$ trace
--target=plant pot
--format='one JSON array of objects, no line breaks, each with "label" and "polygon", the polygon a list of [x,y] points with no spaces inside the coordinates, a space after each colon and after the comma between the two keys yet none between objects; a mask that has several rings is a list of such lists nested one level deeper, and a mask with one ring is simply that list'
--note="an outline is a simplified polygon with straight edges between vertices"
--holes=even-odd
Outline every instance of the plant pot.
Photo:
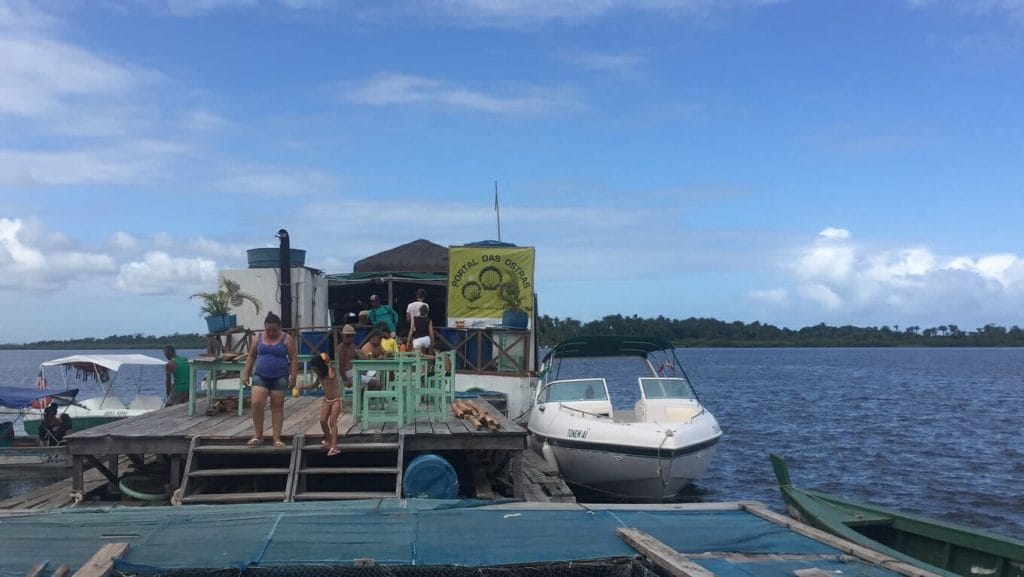
[{"label": "plant pot", "polygon": [[529,316],[526,311],[518,310],[507,310],[503,312],[502,321],[502,326],[506,328],[525,329],[528,327]]},{"label": "plant pot", "polygon": [[209,333],[217,333],[224,332],[236,326],[237,324],[237,316],[233,314],[231,315],[210,316],[206,318]]}]

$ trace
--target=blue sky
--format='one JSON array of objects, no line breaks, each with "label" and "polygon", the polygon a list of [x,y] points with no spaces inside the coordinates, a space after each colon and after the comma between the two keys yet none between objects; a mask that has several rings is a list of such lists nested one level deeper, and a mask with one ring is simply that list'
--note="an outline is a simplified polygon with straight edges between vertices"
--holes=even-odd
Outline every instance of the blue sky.
[{"label": "blue sky", "polygon": [[588,320],[614,313],[766,322],[795,329],[820,322],[863,326],[1024,325],[1024,263],[1021,258],[1024,200],[1024,2],[1017,0],[744,1],[684,0],[445,0],[358,2],[322,0],[155,0],[79,2],[0,2],[0,343],[130,333],[162,334],[204,330],[190,293],[214,288],[218,269],[244,268],[246,248],[276,246],[276,230],[289,229],[293,247],[307,249],[307,265],[346,273],[359,258],[422,237],[446,246],[496,237],[492,187],[499,181],[503,240],[537,247],[537,286],[542,314]]}]

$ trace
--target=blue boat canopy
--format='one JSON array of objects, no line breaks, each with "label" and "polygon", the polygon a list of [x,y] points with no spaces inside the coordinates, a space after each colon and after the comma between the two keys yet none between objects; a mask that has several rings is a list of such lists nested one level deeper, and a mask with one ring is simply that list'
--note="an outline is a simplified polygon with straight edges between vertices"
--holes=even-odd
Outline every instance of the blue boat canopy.
[{"label": "blue boat canopy", "polygon": [[0,390],[0,406],[18,410],[30,407],[33,402],[39,399],[48,398],[55,402],[62,404],[73,404],[80,389],[71,389],[59,391],[53,391],[45,389],[29,388],[2,387]]}]

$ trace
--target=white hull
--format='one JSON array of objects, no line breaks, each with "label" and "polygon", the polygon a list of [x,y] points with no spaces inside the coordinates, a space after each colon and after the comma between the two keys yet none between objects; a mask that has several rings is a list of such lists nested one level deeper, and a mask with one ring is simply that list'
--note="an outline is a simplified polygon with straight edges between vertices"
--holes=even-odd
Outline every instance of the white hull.
[{"label": "white hull", "polygon": [[530,415],[528,426],[534,449],[570,483],[613,497],[639,501],[660,501],[673,499],[686,487],[703,476],[712,459],[722,433],[716,419],[696,398],[685,378],[642,377],[640,381],[641,395],[633,412],[613,410],[604,378],[569,379],[553,381],[542,387]]},{"label": "white hull", "polygon": [[[66,468],[71,466],[67,446],[49,447],[29,446],[0,446],[0,468],[23,468],[27,467],[36,468]],[[25,443],[34,443],[36,439],[28,439]]]},{"label": "white hull", "polygon": [[[112,397],[105,399],[87,399],[79,404],[59,408],[61,413],[66,413],[72,420],[72,431],[112,421],[142,415],[160,409],[163,405],[163,399],[155,396],[140,396],[126,406],[119,399]],[[27,409],[22,412],[25,430],[30,433],[38,430],[39,424],[42,420],[43,411],[34,409]]]},{"label": "white hull", "polygon": [[[672,458],[633,454],[628,453],[629,447],[622,450],[599,448],[553,445],[549,444],[564,479],[582,487],[615,496],[624,496],[634,500],[653,501],[671,500],[688,486],[702,477],[716,450],[716,445],[707,446],[688,454],[682,454]],[[536,451],[541,454],[545,438],[534,434],[532,440]]]}]

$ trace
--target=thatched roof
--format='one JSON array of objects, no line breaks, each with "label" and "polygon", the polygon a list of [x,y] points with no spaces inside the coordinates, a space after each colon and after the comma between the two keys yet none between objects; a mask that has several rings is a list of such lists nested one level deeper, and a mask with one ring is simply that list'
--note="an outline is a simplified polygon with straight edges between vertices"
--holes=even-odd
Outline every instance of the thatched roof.
[{"label": "thatched roof", "polygon": [[419,239],[403,245],[387,250],[357,261],[353,267],[353,272],[357,273],[366,272],[410,272],[447,274],[448,268],[448,249],[424,239]]}]

